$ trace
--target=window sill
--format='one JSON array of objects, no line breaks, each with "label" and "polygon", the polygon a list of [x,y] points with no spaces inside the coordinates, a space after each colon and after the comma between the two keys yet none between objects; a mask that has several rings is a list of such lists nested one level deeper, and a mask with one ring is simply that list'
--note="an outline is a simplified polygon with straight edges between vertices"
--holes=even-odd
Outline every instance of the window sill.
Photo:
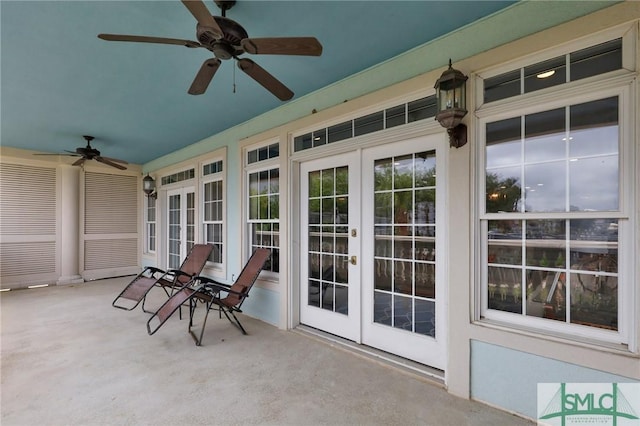
[{"label": "window sill", "polygon": [[563,345],[567,345],[586,349],[595,350],[621,356],[640,359],[640,353],[632,351],[627,344],[619,344],[592,339],[585,337],[547,331],[521,325],[505,324],[504,322],[484,318],[471,322],[473,326],[535,339],[550,341]]}]

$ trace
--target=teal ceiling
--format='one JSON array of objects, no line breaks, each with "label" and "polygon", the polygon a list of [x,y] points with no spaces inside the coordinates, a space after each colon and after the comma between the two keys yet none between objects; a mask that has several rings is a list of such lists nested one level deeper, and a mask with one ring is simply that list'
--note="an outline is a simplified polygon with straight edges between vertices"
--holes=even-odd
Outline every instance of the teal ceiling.
[{"label": "teal ceiling", "polygon": [[[139,43],[108,42],[97,38],[98,33],[142,35],[195,40],[195,19],[180,1],[4,1],[0,2],[1,34],[1,145],[47,152],[62,152],[86,144],[81,135],[95,135],[94,145],[104,155],[142,164],[221,132],[284,104],[236,68],[232,61],[224,61],[205,94],[195,96],[186,93],[202,62],[213,55],[205,49],[191,49],[180,46]],[[294,100],[512,5],[512,1],[240,1],[226,14],[245,28],[251,37],[288,36],[315,36],[325,48],[321,57],[259,55],[247,55],[295,92]],[[204,2],[213,15],[221,15],[220,9],[210,0]]]}]

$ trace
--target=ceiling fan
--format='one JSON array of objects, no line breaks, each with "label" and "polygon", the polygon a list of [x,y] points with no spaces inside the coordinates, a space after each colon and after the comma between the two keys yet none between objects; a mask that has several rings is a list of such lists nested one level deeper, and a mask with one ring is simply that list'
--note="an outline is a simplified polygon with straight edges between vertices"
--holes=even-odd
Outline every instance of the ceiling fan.
[{"label": "ceiling fan", "polygon": [[289,55],[320,56],[322,52],[322,46],[315,37],[285,37],[249,38],[247,32],[240,24],[226,17],[226,11],[232,8],[236,1],[215,1],[216,5],[222,10],[222,16],[212,16],[202,0],[182,0],[182,2],[197,21],[196,30],[197,41],[145,36],[106,34],[99,34],[98,38],[109,41],[122,41],[181,45],[191,48],[205,48],[214,54],[214,58],[205,60],[188,90],[188,94],[197,95],[204,93],[220,65],[222,60],[235,59],[240,70],[244,72],[281,100],[286,101],[293,97],[293,92],[268,72],[250,59],[240,57],[243,53],[256,54]]},{"label": "ceiling fan", "polygon": [[84,135],[83,137],[87,142],[87,147],[79,147],[74,151],[65,150],[66,153],[62,154],[53,154],[47,153],[33,155],[65,155],[75,157],[81,157],[71,165],[75,166],[83,165],[86,160],[94,160],[121,170],[125,170],[127,168],[117,163],[128,164],[126,161],[102,156],[99,150],[92,148],[90,144],[94,137],[92,136]]}]

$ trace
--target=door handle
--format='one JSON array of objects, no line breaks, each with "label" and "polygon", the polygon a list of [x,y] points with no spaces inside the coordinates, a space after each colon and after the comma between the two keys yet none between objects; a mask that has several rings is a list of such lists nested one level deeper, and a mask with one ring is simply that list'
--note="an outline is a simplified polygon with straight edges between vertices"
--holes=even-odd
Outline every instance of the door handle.
[{"label": "door handle", "polygon": [[352,265],[356,265],[357,263],[357,256],[351,256],[349,260],[349,261]]}]

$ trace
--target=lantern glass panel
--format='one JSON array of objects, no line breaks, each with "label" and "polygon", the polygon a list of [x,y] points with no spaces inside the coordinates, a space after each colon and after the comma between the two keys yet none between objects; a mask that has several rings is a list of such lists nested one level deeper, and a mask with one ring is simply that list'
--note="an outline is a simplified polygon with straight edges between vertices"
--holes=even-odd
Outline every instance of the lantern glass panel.
[{"label": "lantern glass panel", "polygon": [[146,176],[143,180],[143,191],[147,193],[152,193],[155,188],[155,182],[152,178],[148,178]]}]

